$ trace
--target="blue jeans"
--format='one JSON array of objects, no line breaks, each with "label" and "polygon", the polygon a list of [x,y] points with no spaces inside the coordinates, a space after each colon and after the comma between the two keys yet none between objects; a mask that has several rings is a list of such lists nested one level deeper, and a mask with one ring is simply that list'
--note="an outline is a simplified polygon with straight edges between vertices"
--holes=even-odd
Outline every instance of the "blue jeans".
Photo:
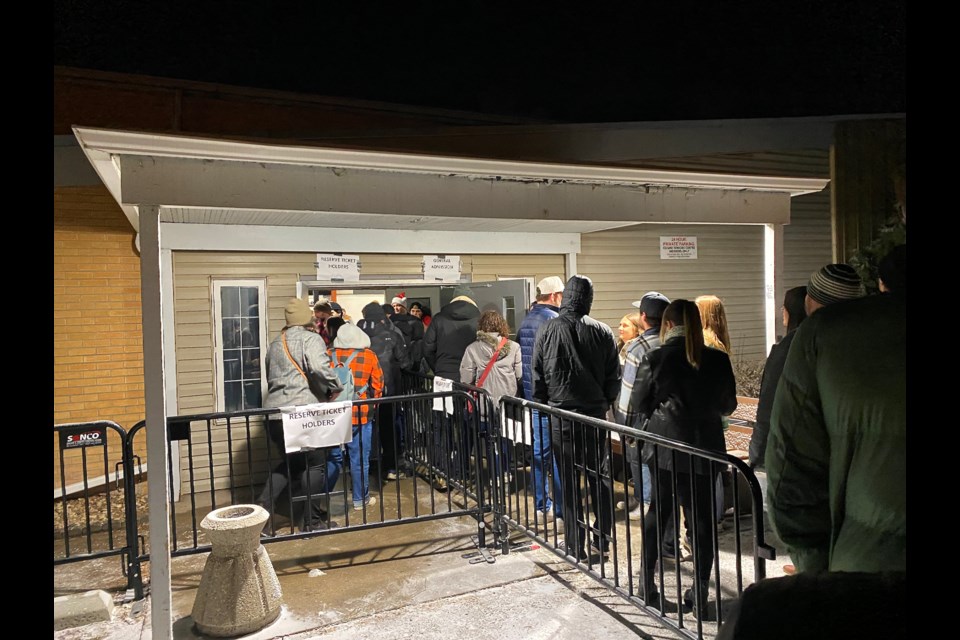
[{"label": "blue jeans", "polygon": [[328,493],[334,490],[337,483],[343,464],[343,453],[341,447],[337,446],[327,450],[326,474],[326,482],[325,486]]},{"label": "blue jeans", "polygon": [[355,505],[361,504],[369,497],[369,462],[372,439],[372,422],[368,422],[362,425],[353,427],[353,438],[347,445],[349,457],[352,483],[352,498]]},{"label": "blue jeans", "polygon": [[[645,504],[649,504],[651,500],[652,490],[652,478],[650,468],[647,464],[641,462],[640,453],[641,444],[638,440],[631,443],[627,441],[624,445],[625,455],[630,466],[635,498]],[[642,482],[642,495],[639,487],[638,482]]]},{"label": "blue jeans", "polygon": [[[562,491],[559,470],[552,451],[550,425],[548,416],[544,416],[542,422],[538,411],[532,410],[532,428],[533,434],[532,443],[532,470],[536,510],[543,512],[553,510],[556,517],[562,518]],[[553,501],[549,496],[548,481],[547,475],[552,468]]]}]

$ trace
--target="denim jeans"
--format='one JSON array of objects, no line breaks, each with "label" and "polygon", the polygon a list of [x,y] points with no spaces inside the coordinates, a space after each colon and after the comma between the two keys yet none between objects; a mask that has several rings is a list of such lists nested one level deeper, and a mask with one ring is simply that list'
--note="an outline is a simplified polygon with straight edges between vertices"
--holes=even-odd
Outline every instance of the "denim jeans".
[{"label": "denim jeans", "polygon": [[[625,442],[624,448],[626,457],[630,466],[632,479],[634,487],[634,497],[645,504],[649,504],[651,500],[652,490],[652,479],[649,466],[640,460],[640,450],[642,443],[638,441],[634,441],[633,443]],[[642,496],[638,483],[642,484]]]},{"label": "denim jeans", "polygon": [[372,439],[372,422],[368,422],[362,425],[353,427],[353,438],[347,445],[349,457],[352,485],[352,497],[354,505],[359,505],[369,497],[369,462]]},{"label": "denim jeans", "polygon": [[[562,490],[558,466],[552,450],[549,418],[545,415],[542,420],[538,411],[532,410],[532,471],[535,501],[535,507],[538,511],[547,512],[552,508],[557,518],[563,518],[562,503]],[[550,498],[548,486],[548,475],[552,470],[553,500]]]}]

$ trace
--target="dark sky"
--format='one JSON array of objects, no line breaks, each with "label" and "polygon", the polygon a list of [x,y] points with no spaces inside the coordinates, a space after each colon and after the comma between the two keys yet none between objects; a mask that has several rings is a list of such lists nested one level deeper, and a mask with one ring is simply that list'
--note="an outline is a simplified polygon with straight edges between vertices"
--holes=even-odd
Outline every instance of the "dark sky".
[{"label": "dark sky", "polygon": [[279,2],[274,0],[205,2],[83,1],[54,0],[54,63],[58,65],[348,97],[571,121],[655,120],[795,116],[905,112],[905,8],[903,2],[854,0],[737,2],[580,2],[577,9],[556,3],[532,9],[529,4],[455,0],[443,3]]}]

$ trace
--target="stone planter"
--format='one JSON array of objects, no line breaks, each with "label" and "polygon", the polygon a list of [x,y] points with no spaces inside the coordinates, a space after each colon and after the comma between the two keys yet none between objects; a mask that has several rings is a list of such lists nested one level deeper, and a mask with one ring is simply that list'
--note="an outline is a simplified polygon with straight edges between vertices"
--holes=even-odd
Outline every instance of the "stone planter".
[{"label": "stone planter", "polygon": [[204,634],[217,637],[231,637],[253,633],[273,622],[279,615],[281,608],[281,591],[278,579],[265,548],[260,543],[260,533],[270,514],[266,510],[256,505],[234,505],[211,511],[201,522],[201,529],[208,534],[213,548],[206,562],[192,611],[192,616],[198,630]]}]

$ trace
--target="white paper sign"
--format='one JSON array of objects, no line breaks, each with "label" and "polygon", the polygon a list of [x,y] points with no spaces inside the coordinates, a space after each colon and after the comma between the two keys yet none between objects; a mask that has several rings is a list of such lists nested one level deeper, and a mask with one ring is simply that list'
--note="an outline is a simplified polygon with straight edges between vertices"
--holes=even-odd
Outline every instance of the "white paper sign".
[{"label": "white paper sign", "polygon": [[459,282],[461,273],[461,265],[460,256],[455,256],[447,255],[443,256],[437,255],[423,255],[423,279],[429,281],[454,282]]},{"label": "white paper sign", "polygon": [[[523,419],[522,423],[518,420],[513,419],[501,414],[501,435],[506,438],[515,442],[532,446],[532,437],[531,412],[523,412]],[[550,430],[549,423],[543,429]]]},{"label": "white paper sign", "polygon": [[660,236],[660,259],[697,259],[697,236]]},{"label": "white paper sign", "polygon": [[[433,405],[433,410],[438,411],[442,411],[451,416],[453,412],[453,407],[452,396],[445,398],[434,398]],[[453,390],[453,381],[436,375],[433,380],[433,392],[438,393],[449,392]]]},{"label": "white paper sign", "polygon": [[350,442],[352,438],[352,400],[342,402],[320,403],[301,406],[281,408],[286,453],[292,453],[307,449],[336,446]]},{"label": "white paper sign", "polygon": [[356,282],[360,281],[360,264],[359,255],[317,254],[317,280],[341,280],[345,282]]}]

